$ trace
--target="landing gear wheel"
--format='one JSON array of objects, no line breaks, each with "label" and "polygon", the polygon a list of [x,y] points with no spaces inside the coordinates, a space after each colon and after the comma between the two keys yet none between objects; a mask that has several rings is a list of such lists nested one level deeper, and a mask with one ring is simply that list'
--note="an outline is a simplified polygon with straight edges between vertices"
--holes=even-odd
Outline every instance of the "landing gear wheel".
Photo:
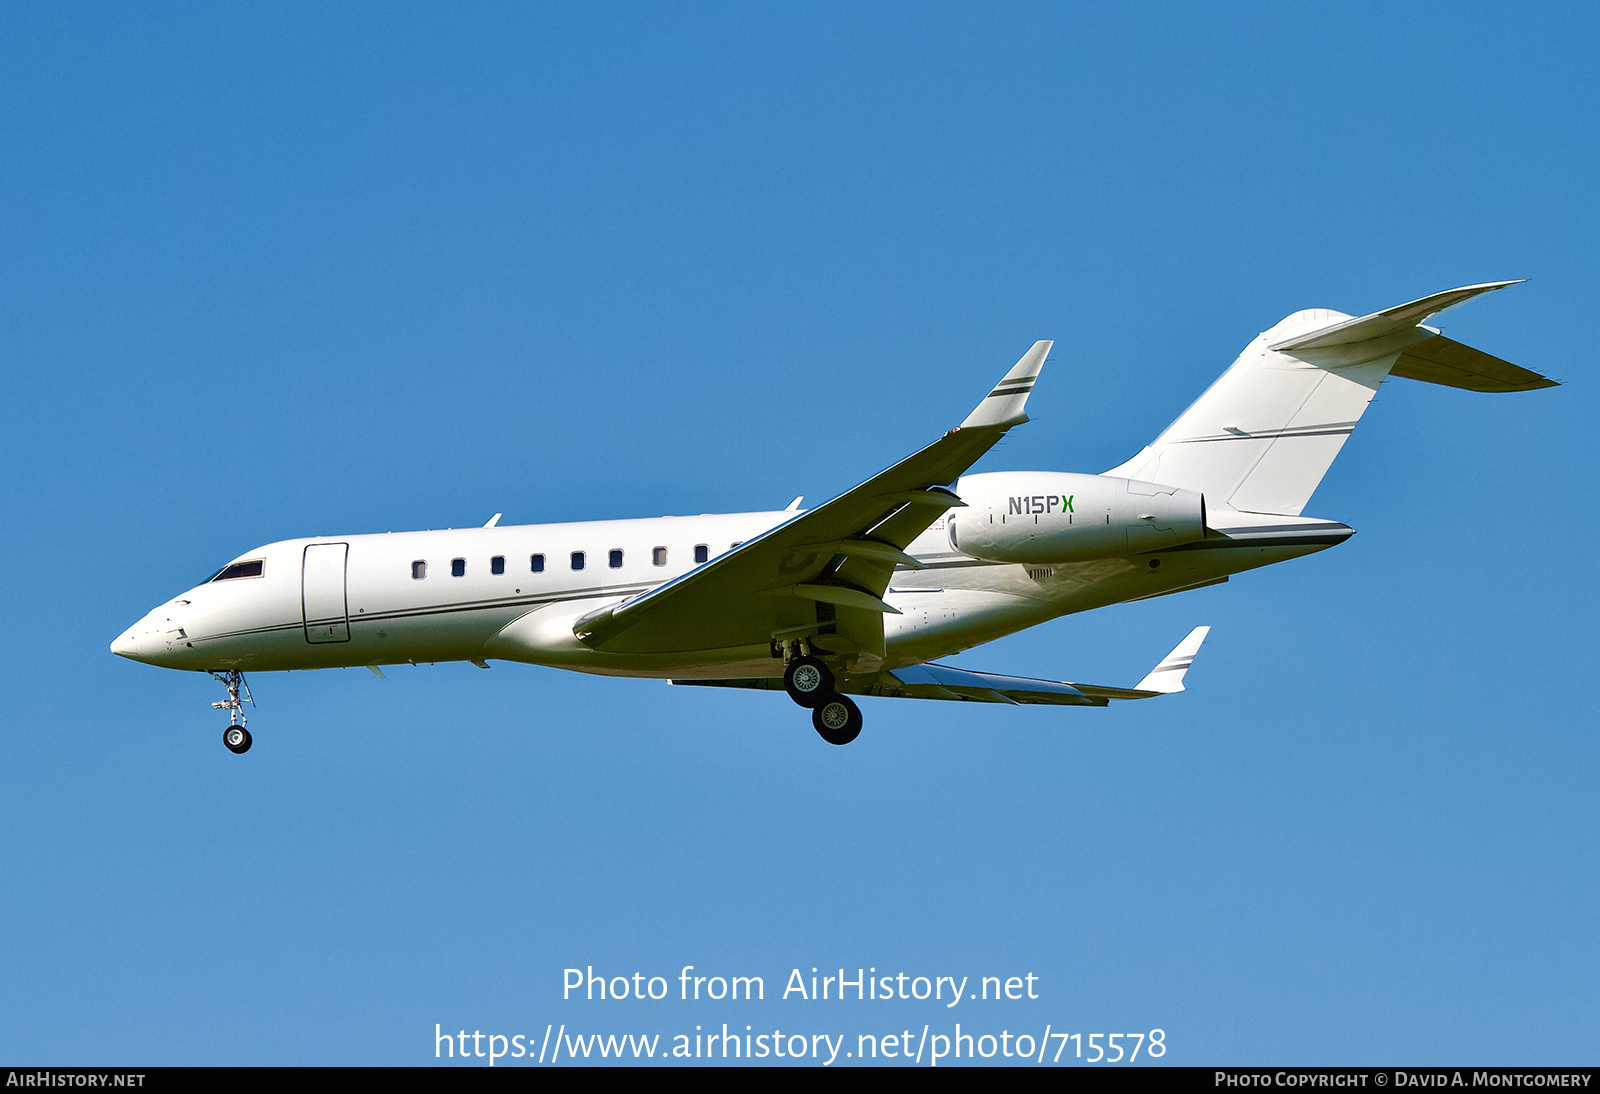
[{"label": "landing gear wheel", "polygon": [[212,703],[213,709],[230,711],[231,721],[223,736],[223,743],[230,752],[241,754],[249,750],[252,742],[251,737],[245,727],[246,719],[243,713],[243,703],[248,702],[254,707],[254,699],[241,671],[235,670],[221,672],[211,670],[210,674],[227,688],[228,700]]},{"label": "landing gear wheel", "polygon": [[835,745],[846,745],[855,740],[860,733],[863,725],[863,718],[856,704],[847,696],[833,695],[813,709],[812,718],[815,729],[826,742]]},{"label": "landing gear wheel", "polygon": [[815,709],[834,694],[834,676],[823,662],[814,657],[806,656],[789,661],[784,674],[784,687],[793,701],[802,707]]}]

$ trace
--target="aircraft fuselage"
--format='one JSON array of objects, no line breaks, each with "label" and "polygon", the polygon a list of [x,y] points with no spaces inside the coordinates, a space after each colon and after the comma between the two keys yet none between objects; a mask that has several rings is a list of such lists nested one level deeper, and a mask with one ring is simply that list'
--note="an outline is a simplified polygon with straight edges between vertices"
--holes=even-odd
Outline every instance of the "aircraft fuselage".
[{"label": "aircraft fuselage", "polygon": [[[595,608],[643,593],[794,517],[798,511],[767,512],[301,538],[276,542],[239,556],[227,569],[259,561],[259,574],[212,579],[155,608],[114,642],[112,651],[152,665],[202,671],[272,671],[453,661],[513,660],[603,674],[651,677],[772,677],[783,665],[769,645],[621,655],[587,648],[572,635],[572,622]],[[902,614],[885,616],[885,668],[916,664],[957,652],[1057,616],[1225,580],[1228,575],[1329,547],[1351,534],[1342,524],[1303,520],[1298,535],[1284,535],[1285,518],[1273,517],[1271,532],[1244,526],[1171,551],[1043,565],[986,562],[952,550],[942,517],[907,548],[926,569],[898,568],[884,599]]]}]

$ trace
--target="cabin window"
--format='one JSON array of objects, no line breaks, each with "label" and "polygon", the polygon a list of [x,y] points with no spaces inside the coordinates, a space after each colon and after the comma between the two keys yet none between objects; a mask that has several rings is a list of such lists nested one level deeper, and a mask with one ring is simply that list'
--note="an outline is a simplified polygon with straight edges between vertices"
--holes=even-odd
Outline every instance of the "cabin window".
[{"label": "cabin window", "polygon": [[452,560],[451,567],[452,577],[462,577],[465,575],[466,565],[464,558],[457,558]]},{"label": "cabin window", "polygon": [[707,544],[697,544],[694,549],[694,557],[696,564],[702,564],[707,561],[709,552]]},{"label": "cabin window", "polygon": [[584,569],[585,563],[585,553],[581,551],[576,551],[571,553],[571,570],[578,571]]},{"label": "cabin window", "polygon": [[531,555],[531,572],[536,573],[542,573],[545,568],[545,556],[541,553]]},{"label": "cabin window", "polygon": [[666,566],[668,559],[667,547],[659,546],[653,549],[653,556],[652,561],[655,566]]},{"label": "cabin window", "polygon": [[226,567],[210,580],[215,581],[222,581],[243,578],[261,577],[264,571],[264,560],[257,559],[233,564]]},{"label": "cabin window", "polygon": [[623,551],[619,549],[612,549],[609,553],[609,567],[615,569],[620,569],[623,565]]},{"label": "cabin window", "polygon": [[427,564],[425,560],[415,560],[411,565],[411,576],[415,579],[420,580],[426,578]]},{"label": "cabin window", "polygon": [[502,575],[505,571],[505,560],[504,556],[494,556],[491,560],[491,573],[497,575]]}]

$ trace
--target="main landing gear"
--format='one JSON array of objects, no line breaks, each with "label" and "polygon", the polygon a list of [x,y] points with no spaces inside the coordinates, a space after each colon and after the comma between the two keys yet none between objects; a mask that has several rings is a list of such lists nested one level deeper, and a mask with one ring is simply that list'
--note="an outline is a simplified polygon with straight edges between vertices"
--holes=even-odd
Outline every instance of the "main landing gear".
[{"label": "main landing gear", "polygon": [[230,710],[230,724],[223,734],[223,744],[233,754],[242,754],[248,751],[252,744],[252,739],[246,727],[246,719],[242,711],[243,701],[248,701],[254,706],[253,697],[242,673],[236,670],[231,670],[225,673],[209,672],[212,676],[225,685],[228,691],[228,700],[211,704],[216,709]]},{"label": "main landing gear", "polygon": [[833,695],[812,710],[812,719],[814,727],[823,740],[834,745],[845,745],[854,741],[862,729],[863,719],[858,707],[848,696]]},{"label": "main landing gear", "polygon": [[834,690],[834,678],[832,673],[822,661],[813,656],[807,655],[790,660],[786,666],[784,676],[784,687],[793,701],[803,707],[813,710],[832,695]]},{"label": "main landing gear", "polygon": [[849,744],[859,735],[863,722],[859,708],[849,697],[835,693],[835,675],[821,660],[812,654],[809,645],[803,639],[796,642],[787,642],[782,645],[786,664],[783,678],[785,690],[796,704],[811,710],[814,727],[823,740],[835,745]]}]

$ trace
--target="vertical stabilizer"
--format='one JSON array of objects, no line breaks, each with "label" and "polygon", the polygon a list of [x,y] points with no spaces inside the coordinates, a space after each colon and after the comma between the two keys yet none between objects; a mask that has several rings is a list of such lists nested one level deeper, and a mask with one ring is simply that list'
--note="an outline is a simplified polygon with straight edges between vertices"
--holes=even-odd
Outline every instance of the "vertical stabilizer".
[{"label": "vertical stabilizer", "polygon": [[[1443,383],[1414,369],[1406,352],[1423,341],[1436,346],[1439,332],[1421,322],[1447,307],[1516,282],[1500,282],[1455,289],[1357,319],[1325,308],[1296,312],[1253,340],[1232,366],[1147,448],[1108,474],[1204,492],[1209,503],[1262,514],[1299,515],[1384,379],[1404,357],[1401,374]],[[1523,390],[1552,383],[1537,374],[1516,370],[1541,382],[1491,390]],[[1483,360],[1517,368],[1466,347],[1459,347]]]}]

